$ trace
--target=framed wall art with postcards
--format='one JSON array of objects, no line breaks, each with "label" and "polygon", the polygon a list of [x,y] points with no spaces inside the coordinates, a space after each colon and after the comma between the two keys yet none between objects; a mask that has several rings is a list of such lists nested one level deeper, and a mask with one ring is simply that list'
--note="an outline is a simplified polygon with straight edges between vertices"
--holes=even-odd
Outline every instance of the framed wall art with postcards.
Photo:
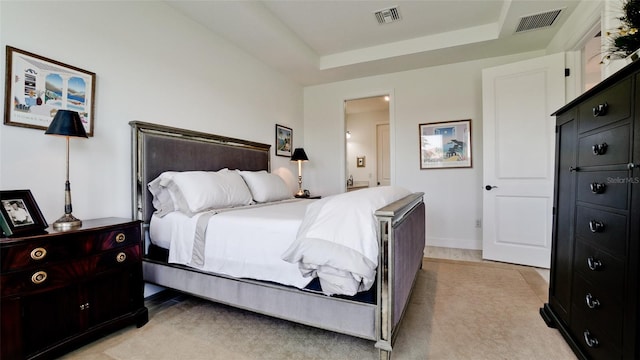
[{"label": "framed wall art with postcards", "polygon": [[77,111],[89,137],[93,136],[94,118],[95,73],[88,71],[9,46],[6,46],[6,71],[4,124],[43,130],[47,130],[58,109]]}]

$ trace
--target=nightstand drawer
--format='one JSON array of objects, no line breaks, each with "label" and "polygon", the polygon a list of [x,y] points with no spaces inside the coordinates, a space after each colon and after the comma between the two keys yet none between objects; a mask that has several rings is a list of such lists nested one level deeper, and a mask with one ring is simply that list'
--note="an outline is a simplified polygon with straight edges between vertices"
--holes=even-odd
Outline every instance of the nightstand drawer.
[{"label": "nightstand drawer", "polygon": [[111,249],[133,245],[140,242],[139,226],[125,227],[113,231],[97,232],[80,232],[70,235],[66,238],[53,241],[36,239],[22,243],[17,243],[10,246],[2,247],[0,255],[0,266],[2,271],[10,271],[41,266],[50,263],[82,257]]},{"label": "nightstand drawer", "polygon": [[626,239],[627,217],[624,215],[583,206],[577,206],[576,225],[576,234],[591,245],[604,250],[616,256],[624,257],[626,253]]},{"label": "nightstand drawer", "polygon": [[133,245],[125,248],[121,248],[86,258],[68,262],[61,262],[56,264],[15,272],[2,273],[0,280],[0,293],[2,297],[8,296],[25,295],[53,289],[69,285],[108,271],[117,271],[121,268],[133,264],[139,264],[141,260],[141,245]]},{"label": "nightstand drawer", "polygon": [[608,89],[594,95],[586,100],[578,106],[579,122],[579,134],[623,119],[630,117],[631,113],[631,79],[627,78],[616,85]]},{"label": "nightstand drawer", "polygon": [[607,130],[591,135],[583,137],[579,139],[578,154],[578,167],[602,165],[612,165],[621,164],[625,165],[629,163],[629,157],[630,139],[631,133],[629,123],[612,129]]}]

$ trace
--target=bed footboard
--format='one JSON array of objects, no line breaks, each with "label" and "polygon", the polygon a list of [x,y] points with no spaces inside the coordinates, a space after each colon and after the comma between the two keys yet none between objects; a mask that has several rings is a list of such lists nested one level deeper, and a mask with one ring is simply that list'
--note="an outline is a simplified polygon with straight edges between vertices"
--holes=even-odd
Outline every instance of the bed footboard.
[{"label": "bed footboard", "polygon": [[389,360],[399,325],[402,319],[410,297],[417,272],[421,268],[425,243],[425,206],[423,200],[423,193],[414,193],[376,211],[379,229],[379,263],[382,271],[378,271],[378,307],[376,323],[377,342],[376,346],[380,351],[380,358]]}]

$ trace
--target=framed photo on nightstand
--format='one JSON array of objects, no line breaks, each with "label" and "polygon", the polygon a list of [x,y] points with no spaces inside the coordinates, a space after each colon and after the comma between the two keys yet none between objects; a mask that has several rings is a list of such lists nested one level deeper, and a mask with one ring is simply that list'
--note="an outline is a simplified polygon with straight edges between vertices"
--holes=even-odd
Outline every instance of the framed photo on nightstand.
[{"label": "framed photo on nightstand", "polygon": [[6,237],[42,233],[48,225],[32,195],[30,190],[18,190],[4,191],[0,191],[0,227]]}]

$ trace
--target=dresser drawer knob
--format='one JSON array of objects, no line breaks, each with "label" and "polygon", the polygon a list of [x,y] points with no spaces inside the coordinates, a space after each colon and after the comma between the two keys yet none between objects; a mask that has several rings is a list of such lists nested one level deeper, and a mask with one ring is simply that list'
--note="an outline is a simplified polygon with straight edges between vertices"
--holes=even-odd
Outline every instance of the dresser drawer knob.
[{"label": "dresser drawer knob", "polygon": [[30,254],[31,258],[34,260],[41,260],[45,257],[47,253],[46,249],[42,248],[43,247],[39,247],[34,249],[33,249]]},{"label": "dresser drawer knob", "polygon": [[590,330],[585,330],[583,334],[584,334],[584,338],[585,342],[589,347],[594,348],[598,346],[599,344],[599,340],[598,342],[597,338],[593,337],[589,331]]},{"label": "dresser drawer knob", "polygon": [[592,294],[588,293],[587,294],[585,298],[587,306],[591,309],[595,309],[599,307],[600,305],[600,304],[599,300],[593,297]]},{"label": "dresser drawer knob", "polygon": [[592,221],[589,221],[589,227],[591,232],[594,233],[598,233],[603,231],[605,226],[603,222],[598,221],[594,220],[590,220]]},{"label": "dresser drawer knob", "polygon": [[31,278],[32,283],[36,284],[40,284],[44,282],[47,278],[47,273],[44,271],[39,271],[35,273],[34,273]]},{"label": "dresser drawer knob", "polygon": [[116,257],[116,261],[120,263],[124,262],[126,259],[126,254],[123,252],[119,252]]},{"label": "dresser drawer knob", "polygon": [[603,265],[601,261],[592,257],[589,257],[587,260],[587,264],[590,270],[595,271],[599,270]]},{"label": "dresser drawer knob", "polygon": [[599,104],[592,108],[594,118],[595,117],[597,117],[606,115],[608,110],[608,105],[606,101],[605,103]]},{"label": "dresser drawer knob", "polygon": [[597,194],[601,194],[605,192],[606,188],[606,185],[607,184],[594,182],[590,184],[590,188],[592,193]]},{"label": "dresser drawer knob", "polygon": [[115,239],[117,243],[121,243],[125,241],[126,237],[124,233],[118,233]]},{"label": "dresser drawer knob", "polygon": [[608,147],[607,143],[603,143],[601,144],[597,144],[592,146],[592,149],[593,155],[599,156],[597,155],[604,155],[606,152]]},{"label": "dresser drawer knob", "polygon": [[90,305],[88,302],[80,305],[80,310],[85,310],[89,309]]}]

